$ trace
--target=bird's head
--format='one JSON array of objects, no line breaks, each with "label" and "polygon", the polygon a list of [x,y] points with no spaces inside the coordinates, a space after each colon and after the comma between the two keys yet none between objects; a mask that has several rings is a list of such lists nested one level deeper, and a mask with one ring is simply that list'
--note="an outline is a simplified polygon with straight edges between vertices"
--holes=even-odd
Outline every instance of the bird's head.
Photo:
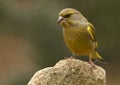
[{"label": "bird's head", "polygon": [[72,8],[66,8],[64,9],[61,11],[60,10],[58,21],[57,22],[61,24],[63,27],[67,26],[68,27],[80,25],[78,24],[81,23],[85,21],[87,21],[87,19],[78,11]]}]

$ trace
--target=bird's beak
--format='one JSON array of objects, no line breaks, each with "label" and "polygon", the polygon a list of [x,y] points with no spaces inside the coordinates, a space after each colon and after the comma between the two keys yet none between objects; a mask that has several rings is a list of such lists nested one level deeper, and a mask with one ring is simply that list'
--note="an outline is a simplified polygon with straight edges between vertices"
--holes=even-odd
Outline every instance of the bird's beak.
[{"label": "bird's beak", "polygon": [[61,16],[60,15],[57,21],[57,23],[61,23],[61,21],[63,21],[65,19]]}]

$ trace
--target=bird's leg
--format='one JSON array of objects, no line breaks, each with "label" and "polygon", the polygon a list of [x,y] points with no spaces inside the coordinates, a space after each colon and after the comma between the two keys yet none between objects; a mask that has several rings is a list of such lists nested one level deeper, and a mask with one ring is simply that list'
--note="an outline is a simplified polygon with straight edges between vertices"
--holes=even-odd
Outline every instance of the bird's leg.
[{"label": "bird's leg", "polygon": [[76,56],[77,55],[73,53],[73,55],[69,57],[64,57],[64,59],[70,59],[68,58],[73,59],[76,57]]},{"label": "bird's leg", "polygon": [[89,56],[89,60],[88,63],[89,63],[91,67],[90,69],[91,73],[90,71],[91,75],[93,75],[93,71],[96,67],[91,58]]},{"label": "bird's leg", "polygon": [[75,53],[73,53],[73,55],[69,58],[72,59],[76,57]]},{"label": "bird's leg", "polygon": [[93,67],[95,67],[95,65],[90,57],[88,63]]}]

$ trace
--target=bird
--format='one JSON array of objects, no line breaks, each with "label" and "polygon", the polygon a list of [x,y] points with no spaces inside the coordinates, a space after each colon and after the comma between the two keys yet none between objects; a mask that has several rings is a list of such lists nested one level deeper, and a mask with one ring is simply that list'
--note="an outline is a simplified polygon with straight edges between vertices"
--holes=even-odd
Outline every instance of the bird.
[{"label": "bird", "polygon": [[103,61],[103,59],[97,51],[98,47],[98,42],[96,40],[96,31],[94,26],[83,16],[81,12],[73,8],[65,8],[59,12],[58,18],[57,22],[62,25],[63,31],[63,35],[64,41],[66,45],[72,53],[73,55],[70,57],[72,58],[76,56],[88,56],[89,58],[89,62],[91,65],[95,65],[94,64],[93,60],[98,60]]}]

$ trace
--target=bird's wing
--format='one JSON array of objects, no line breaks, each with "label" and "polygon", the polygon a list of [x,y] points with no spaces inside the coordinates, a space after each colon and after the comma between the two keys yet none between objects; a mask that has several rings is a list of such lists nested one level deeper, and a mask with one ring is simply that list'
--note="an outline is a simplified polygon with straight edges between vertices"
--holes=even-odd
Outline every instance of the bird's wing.
[{"label": "bird's wing", "polygon": [[91,24],[90,23],[87,27],[87,30],[90,36],[91,40],[96,41],[95,34],[95,29],[93,25]]},{"label": "bird's wing", "polygon": [[91,40],[93,40],[95,42],[96,46],[96,48],[98,48],[98,44],[96,40],[96,32],[94,26],[91,24],[89,24],[87,28],[87,30],[90,36]]}]

